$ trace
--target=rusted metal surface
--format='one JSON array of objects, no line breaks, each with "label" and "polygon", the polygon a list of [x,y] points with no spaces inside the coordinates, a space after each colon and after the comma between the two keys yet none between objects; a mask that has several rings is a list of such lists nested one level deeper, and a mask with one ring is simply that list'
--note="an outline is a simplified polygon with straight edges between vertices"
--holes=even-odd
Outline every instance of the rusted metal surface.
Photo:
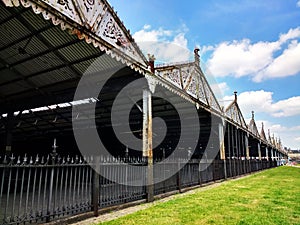
[{"label": "rusted metal surface", "polygon": [[171,64],[160,65],[155,68],[155,75],[162,78],[167,82],[169,82],[179,89],[187,93],[193,98],[200,104],[204,106],[205,108],[213,110],[221,116],[223,113],[221,108],[199,64],[199,58],[198,51],[194,51],[195,57],[195,61],[190,62],[186,62]]},{"label": "rusted metal surface", "polygon": [[[147,118],[147,125],[148,129],[147,136],[147,145],[148,159],[153,159],[153,151],[152,144],[153,140],[152,123],[152,99],[150,90],[147,90],[147,106],[148,104],[147,111],[148,109]],[[152,163],[153,165],[153,162]]]},{"label": "rusted metal surface", "polygon": [[151,94],[150,90],[144,88],[143,93],[143,156],[147,158],[147,201],[150,202],[154,200],[154,189],[153,182],[154,184],[153,171],[153,159],[152,138],[152,103]]},{"label": "rusted metal surface", "polygon": [[18,0],[14,1],[10,0],[2,0],[6,6],[11,7],[22,5],[24,7],[32,7],[35,13],[37,14],[41,13],[46,20],[51,19],[55,25],[61,25],[62,29],[69,29],[72,33],[77,35],[79,39],[84,39],[89,43],[93,43],[94,47],[98,47],[114,57],[116,57],[120,60],[125,60],[130,66],[130,61],[133,61],[141,67],[147,68],[147,63],[146,59],[139,48],[134,41],[129,31],[127,30],[122,22],[106,0],[94,1],[86,1],[80,0],[70,1],[62,0],[58,1],[54,0],[40,1],[29,0],[31,1]]},{"label": "rusted metal surface", "polygon": [[[28,71],[32,83],[28,84],[28,79],[21,78],[1,87],[5,94],[23,88],[25,92],[34,89],[36,94],[41,90],[40,86],[50,85],[52,81],[58,79],[59,83],[80,78],[83,68],[82,63],[97,57],[97,50],[113,57],[118,62],[123,63],[143,75],[151,75],[155,82],[167,88],[196,105],[196,107],[201,107],[231,122],[242,129],[249,130],[237,105],[236,92],[234,102],[229,109],[224,112],[221,108],[200,66],[199,48],[194,50],[194,62],[175,63],[154,68],[154,57],[151,58],[151,71],[148,70],[148,62],[132,38],[131,35],[107,1],[103,0],[92,2],[80,0],[72,1],[58,1],[52,0],[48,1],[2,0],[6,6],[13,7],[19,5],[32,8],[15,16],[21,25],[11,24],[8,28],[17,30],[16,40],[5,40],[5,47],[0,51],[5,57],[11,48],[16,49],[21,46],[23,53],[31,53],[22,55],[9,53],[7,65],[15,65],[8,70],[3,67],[6,73],[18,72],[20,77],[27,77],[22,71]],[[35,71],[39,67],[44,68],[43,60],[36,60],[41,57],[47,57],[50,67],[46,71],[42,70]],[[269,144],[281,151],[279,141],[274,139]],[[257,136],[257,138],[265,142],[263,136],[250,129],[250,132]],[[39,12],[48,22],[44,22],[42,17],[33,17]],[[22,44],[16,46],[12,44],[17,40],[22,40]],[[60,28],[69,30],[73,36],[61,31]],[[88,48],[85,42],[93,44],[95,48]],[[87,59],[81,59],[83,54],[87,55]],[[12,19],[4,18],[13,23]],[[78,54],[73,54],[75,49]],[[57,37],[52,33],[58,33]],[[38,50],[33,46],[39,46]],[[5,10],[3,5],[1,10]],[[39,27],[35,28],[38,23]]]},{"label": "rusted metal surface", "polygon": [[225,153],[224,137],[224,129],[223,124],[219,124],[219,132],[218,137],[219,135],[220,151],[220,157],[223,161],[226,158]]},{"label": "rusted metal surface", "polygon": [[142,146],[143,155],[144,157],[148,157],[148,90],[143,90],[143,137],[142,142],[143,140],[143,148]]}]

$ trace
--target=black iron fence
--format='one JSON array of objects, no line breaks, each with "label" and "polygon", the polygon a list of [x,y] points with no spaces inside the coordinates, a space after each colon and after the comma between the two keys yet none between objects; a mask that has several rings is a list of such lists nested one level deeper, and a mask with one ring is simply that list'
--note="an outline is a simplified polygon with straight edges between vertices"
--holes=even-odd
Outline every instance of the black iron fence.
[{"label": "black iron fence", "polygon": [[[78,157],[61,157],[57,156],[39,157],[17,157],[11,156],[0,158],[0,224],[39,223],[47,222],[59,218],[108,207],[147,198],[147,188],[144,186],[134,186],[126,185],[126,182],[135,179],[146,179],[147,174],[142,174],[138,177],[128,168],[116,160],[110,159],[101,160],[102,176],[97,175],[87,162],[92,159],[85,159]],[[196,159],[192,159],[187,162],[183,161],[168,160],[164,164],[160,164],[160,172],[159,176],[167,175],[171,166],[179,168],[183,166],[176,174],[154,185],[154,195],[165,193],[176,190],[180,191],[185,188],[231,177],[233,177],[276,166],[276,161],[236,160],[207,160],[203,162]],[[144,159],[127,159],[125,160],[132,165],[147,165]],[[113,176],[117,177],[122,180],[121,184],[112,181],[106,178]],[[154,180],[159,175],[154,173]],[[184,166],[179,164],[184,162]]]}]

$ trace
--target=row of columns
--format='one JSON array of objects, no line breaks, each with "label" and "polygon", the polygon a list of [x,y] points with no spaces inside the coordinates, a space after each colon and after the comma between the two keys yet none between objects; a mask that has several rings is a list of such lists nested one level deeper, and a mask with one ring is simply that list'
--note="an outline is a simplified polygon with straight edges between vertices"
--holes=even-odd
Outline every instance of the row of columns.
[{"label": "row of columns", "polygon": [[256,159],[261,160],[263,159],[280,161],[284,159],[284,155],[275,149],[269,146],[266,146],[260,142],[257,138],[253,137],[246,132],[227,122],[226,129],[226,135],[224,135],[224,130],[220,126],[220,133],[219,131],[220,138],[224,136],[224,140],[220,140],[220,155],[222,160],[231,159]]},{"label": "row of columns", "polygon": [[[257,139],[248,136],[246,132],[236,127],[229,123],[225,125],[223,120],[219,125],[220,156],[220,158],[224,160],[227,158],[234,159],[253,159],[253,158],[261,160],[263,159],[272,160],[276,159],[277,161],[284,158],[283,154],[277,151],[269,146],[263,146]],[[151,93],[149,89],[144,89],[143,92],[143,156],[148,158],[149,165],[153,164],[152,139],[152,106]],[[12,134],[14,122],[14,113],[10,111],[7,115],[5,123],[5,131],[4,143],[5,153],[11,153],[12,140],[13,138]],[[226,129],[224,133],[224,128]],[[251,140],[249,144],[249,139]],[[225,141],[224,136],[226,139]]]}]

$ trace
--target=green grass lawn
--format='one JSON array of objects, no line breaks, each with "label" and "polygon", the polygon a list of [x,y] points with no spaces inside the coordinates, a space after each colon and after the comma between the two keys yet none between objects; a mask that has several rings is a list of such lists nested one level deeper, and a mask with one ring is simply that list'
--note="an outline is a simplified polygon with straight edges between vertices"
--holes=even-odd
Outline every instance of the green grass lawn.
[{"label": "green grass lawn", "polygon": [[281,167],[255,174],[242,179],[228,181],[223,183],[217,187],[205,190],[198,189],[195,193],[183,196],[178,195],[176,198],[167,202],[156,204],[148,209],[142,210],[115,220],[103,223],[104,224],[132,224],[145,225],[152,224],[156,225],[165,224],[245,224],[268,224],[272,225],[277,224],[300,224],[300,169],[293,167]]}]

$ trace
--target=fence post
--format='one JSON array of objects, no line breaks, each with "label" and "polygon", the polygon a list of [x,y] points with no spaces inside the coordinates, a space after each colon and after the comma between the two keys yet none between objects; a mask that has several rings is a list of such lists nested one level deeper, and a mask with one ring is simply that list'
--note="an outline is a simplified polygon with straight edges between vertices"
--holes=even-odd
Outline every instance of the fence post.
[{"label": "fence post", "polygon": [[56,144],[56,139],[54,139],[53,147],[52,145],[53,150],[51,154],[51,166],[52,164],[50,179],[49,194],[47,207],[47,211],[46,222],[50,222],[51,214],[50,210],[51,206],[53,191],[53,186],[54,174],[54,170],[55,162],[57,154],[56,150],[58,146]]},{"label": "fence post", "polygon": [[154,201],[154,185],[153,180],[154,182],[153,178],[154,180],[153,173],[153,160],[152,156],[150,157],[148,157],[147,174],[148,172],[147,177],[147,202],[151,202]]},{"label": "fence post", "polygon": [[91,195],[92,205],[92,211],[94,212],[94,216],[97,217],[98,215],[98,201],[99,199],[100,183],[98,170],[100,169],[100,157],[97,157],[95,162],[96,164],[96,170],[93,170],[92,183],[92,191]]},{"label": "fence post", "polygon": [[177,180],[177,187],[180,194],[182,192],[181,183],[180,168],[180,159],[178,159],[177,165],[178,171],[176,177],[177,175],[176,179],[177,177],[176,182]]},{"label": "fence post", "polygon": [[202,185],[201,172],[201,159],[197,159],[199,160],[198,165],[198,175],[199,185],[201,186]]},{"label": "fence post", "polygon": [[212,164],[211,162],[210,167],[212,165],[213,166],[212,171],[212,176],[214,183],[216,180],[216,176],[215,178],[216,174],[216,166],[215,159],[213,159]]}]

